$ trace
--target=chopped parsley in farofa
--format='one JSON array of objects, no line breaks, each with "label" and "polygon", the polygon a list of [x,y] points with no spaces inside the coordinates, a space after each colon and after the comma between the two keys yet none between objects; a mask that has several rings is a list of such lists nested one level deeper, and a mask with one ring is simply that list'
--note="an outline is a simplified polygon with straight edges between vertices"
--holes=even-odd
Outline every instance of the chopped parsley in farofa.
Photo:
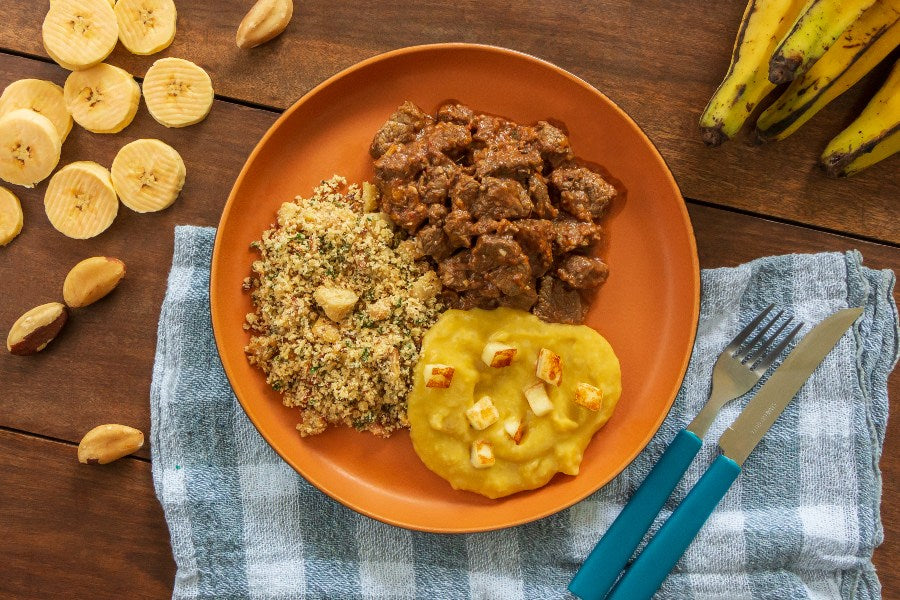
[{"label": "chopped parsley in farofa", "polygon": [[[247,315],[245,328],[251,331],[250,343],[244,348],[250,362],[263,370],[271,387],[283,394],[284,405],[300,408],[299,433],[304,436],[319,434],[330,425],[344,425],[385,437],[407,425],[406,401],[423,336],[444,309],[437,296],[441,289],[439,279],[413,243],[402,239],[383,214],[368,212],[374,206],[373,186],[346,185],[346,179],[336,176],[317,187],[311,198],[298,197],[279,208],[276,225],[262,233],[262,239],[251,244],[262,256],[252,264],[253,275],[245,280],[245,289],[250,290],[255,312]],[[329,303],[335,289],[344,302],[339,313]],[[328,319],[326,311],[340,321]]]}]

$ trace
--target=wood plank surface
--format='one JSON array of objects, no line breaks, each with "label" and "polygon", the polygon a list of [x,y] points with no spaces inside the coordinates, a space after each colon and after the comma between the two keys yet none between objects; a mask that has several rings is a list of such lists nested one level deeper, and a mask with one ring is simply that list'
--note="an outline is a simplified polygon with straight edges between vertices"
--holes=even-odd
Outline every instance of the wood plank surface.
[{"label": "wood plank surface", "polygon": [[78,464],[74,446],[0,430],[0,511],[2,515],[0,597],[20,600],[57,598],[130,599],[159,599],[171,596],[175,568],[162,510],[153,493],[149,462],[130,458],[100,467]]},{"label": "wood plank surface", "polygon": [[[108,61],[140,75],[158,57],[171,55],[193,60],[209,71],[219,95],[283,109],[327,77],[370,56],[409,45],[453,41],[499,45],[539,56],[569,70],[601,90],[630,114],[659,148],[687,197],[888,242],[900,243],[898,156],[848,180],[828,180],[814,165],[828,141],[852,120],[887,74],[886,64],[831,104],[789,139],[775,144],[757,145],[748,132],[717,150],[704,147],[696,133],[699,115],[726,70],[745,1],[692,2],[610,0],[589,4],[568,0],[550,3],[530,0],[515,3],[466,1],[450,3],[433,0],[359,4],[306,0],[297,3],[294,18],[285,34],[271,43],[250,51],[240,51],[234,43],[235,31],[251,1],[221,0],[214,2],[179,2],[178,32],[173,44],[158,56],[135,57],[119,46]],[[45,57],[39,30],[48,1],[9,0],[0,4],[0,48]]]}]

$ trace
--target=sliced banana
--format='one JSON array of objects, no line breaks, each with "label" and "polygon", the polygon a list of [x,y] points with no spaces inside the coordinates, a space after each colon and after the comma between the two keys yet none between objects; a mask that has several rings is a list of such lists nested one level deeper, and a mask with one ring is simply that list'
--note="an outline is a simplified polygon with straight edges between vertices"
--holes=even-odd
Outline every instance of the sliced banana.
[{"label": "sliced banana", "polygon": [[45,116],[52,122],[63,143],[71,129],[73,121],[66,107],[61,87],[49,81],[34,79],[22,79],[9,84],[0,96],[0,117],[13,110],[27,108]]},{"label": "sliced banana", "polygon": [[77,239],[85,239],[93,237],[103,232],[111,225],[117,214],[118,208],[118,200],[112,184],[110,172],[99,164],[89,161],[79,161],[67,165],[58,171],[50,180],[44,199],[45,211],[52,225],[66,236]]},{"label": "sliced banana", "polygon": [[212,106],[214,94],[210,77],[201,67],[187,60],[176,58],[165,58],[157,60],[148,70],[143,80],[143,93],[148,110],[155,120],[167,127],[185,127],[199,122],[205,118]]},{"label": "sliced banana", "polygon": [[173,0],[119,0],[115,6],[115,13],[117,18],[119,30],[119,38],[122,43],[130,52],[140,55],[148,55],[161,51],[170,45],[175,35],[177,14],[175,5]]},{"label": "sliced banana", "polygon": [[108,0],[53,0],[42,26],[42,36],[44,47],[50,57],[64,68],[71,70],[76,70],[89,68],[103,61],[113,50],[118,39],[118,27],[114,11]]},{"label": "sliced banana", "polygon": [[19,234],[23,226],[23,214],[19,200],[13,193],[0,186],[0,246],[5,246]]},{"label": "sliced banana", "polygon": [[67,107],[76,122],[89,131],[96,133],[117,133],[130,124],[137,112],[140,99],[140,87],[127,71],[109,64],[102,63],[89,69],[73,72],[67,77],[64,87],[64,96]]},{"label": "sliced banana", "polygon": [[185,182],[186,170],[183,160],[177,151],[158,139],[139,139],[126,145],[118,152],[111,166],[111,173],[114,189],[125,206],[139,213],[154,212],[167,208],[176,200]]},{"label": "sliced banana", "polygon": [[15,184],[30,187],[48,177],[60,160],[61,143],[59,134],[51,121],[46,117],[27,108],[13,110],[0,118],[0,179]]}]

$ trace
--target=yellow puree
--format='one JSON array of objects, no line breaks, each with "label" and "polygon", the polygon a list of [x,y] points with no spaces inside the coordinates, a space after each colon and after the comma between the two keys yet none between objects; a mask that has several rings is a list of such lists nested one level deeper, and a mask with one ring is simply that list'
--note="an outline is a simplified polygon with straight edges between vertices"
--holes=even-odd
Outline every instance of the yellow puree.
[{"label": "yellow puree", "polygon": [[[507,308],[493,310],[448,310],[424,336],[421,354],[415,369],[414,386],[408,400],[408,414],[414,448],[427,467],[450,482],[454,489],[469,490],[493,498],[543,486],[558,472],[577,476],[584,451],[592,436],[611,416],[621,392],[620,364],[608,342],[591,327],[544,323],[531,313]],[[555,409],[540,418],[532,413],[522,391],[535,380],[535,362],[541,348],[548,348],[562,357],[562,385],[545,385]],[[499,411],[500,419],[482,432],[471,427],[465,415],[466,410],[485,395],[490,396]],[[481,361],[481,352],[488,341],[500,341],[517,347],[516,358],[508,368],[491,368]],[[424,366],[430,363],[446,364],[455,368],[451,386],[445,389],[426,387],[423,376]],[[580,381],[602,389],[603,401],[600,411],[592,411],[573,402],[575,387]],[[470,445],[477,438],[492,443],[496,463],[489,468],[477,469],[470,463]],[[523,418],[528,429],[518,446],[503,430],[503,422],[510,417]]]}]

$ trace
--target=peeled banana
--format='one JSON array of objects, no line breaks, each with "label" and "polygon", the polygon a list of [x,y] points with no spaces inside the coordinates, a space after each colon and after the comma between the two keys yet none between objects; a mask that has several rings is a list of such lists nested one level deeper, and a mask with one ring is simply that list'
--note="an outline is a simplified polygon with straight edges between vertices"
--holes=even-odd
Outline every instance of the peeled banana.
[{"label": "peeled banana", "polygon": [[848,26],[873,4],[875,0],[809,0],[789,32],[776,49],[769,65],[769,78],[772,83],[779,84],[790,81],[806,72],[811,65],[836,41]]},{"label": "peeled banana", "polygon": [[793,81],[780,98],[761,114],[757,122],[757,134],[761,140],[780,140],[790,135],[824,106],[852,86],[900,44],[900,0],[876,0],[841,36],[839,40],[815,62],[805,74]]},{"label": "peeled banana", "polygon": [[19,200],[13,193],[0,186],[0,246],[5,246],[11,241],[20,233],[23,226],[23,214]]},{"label": "peeled banana", "polygon": [[22,108],[11,111],[0,119],[0,179],[14,184],[30,187],[48,177],[60,160],[61,140],[56,128],[48,118],[30,109]]},{"label": "peeled banana", "polygon": [[110,172],[99,164],[89,161],[79,161],[67,165],[59,170],[50,180],[44,198],[45,211],[53,227],[68,237],[79,239],[91,238],[105,231],[113,222],[117,214],[119,204],[111,179]]},{"label": "peeled banana", "polygon": [[122,43],[130,52],[140,55],[148,55],[161,51],[170,45],[175,36],[177,11],[173,0],[117,0],[114,10],[118,23],[118,35]]},{"label": "peeled banana", "polygon": [[898,60],[887,80],[856,120],[829,143],[821,157],[821,163],[829,176],[836,177],[849,176],[900,151],[900,60]]},{"label": "peeled banana", "polygon": [[72,126],[72,119],[66,107],[61,87],[49,81],[34,79],[22,79],[9,84],[0,96],[0,117],[16,109],[26,108],[43,115],[51,121],[59,134],[61,142],[64,142]]},{"label": "peeled banana", "polygon": [[759,103],[775,86],[767,78],[766,67],[776,46],[800,12],[806,0],[749,0],[737,35],[729,68],[724,79],[710,100],[700,119],[701,136],[707,145],[717,146],[734,136]]},{"label": "peeled banana", "polygon": [[131,123],[138,109],[141,90],[138,84],[128,72],[103,62],[89,69],[73,72],[67,77],[64,87],[64,96],[67,107],[76,122],[89,131],[96,133],[116,133]]},{"label": "peeled banana", "polygon": [[118,39],[118,27],[114,11],[108,0],[53,0],[42,26],[42,38],[45,49],[50,57],[64,68],[71,70],[76,70],[89,68],[103,61],[113,50]]},{"label": "peeled banana", "polygon": [[113,161],[111,168],[112,183],[123,204],[134,211],[141,213],[158,211],[169,207],[177,198],[185,182],[186,168],[180,155],[172,147],[157,139],[139,139],[128,144],[120,150]]},{"label": "peeled banana", "polygon": [[214,95],[210,77],[201,67],[187,60],[176,58],[164,58],[158,60],[148,69],[143,82],[143,92],[148,109],[152,117],[161,124],[167,127],[184,127],[200,122],[205,118],[212,106]]}]

